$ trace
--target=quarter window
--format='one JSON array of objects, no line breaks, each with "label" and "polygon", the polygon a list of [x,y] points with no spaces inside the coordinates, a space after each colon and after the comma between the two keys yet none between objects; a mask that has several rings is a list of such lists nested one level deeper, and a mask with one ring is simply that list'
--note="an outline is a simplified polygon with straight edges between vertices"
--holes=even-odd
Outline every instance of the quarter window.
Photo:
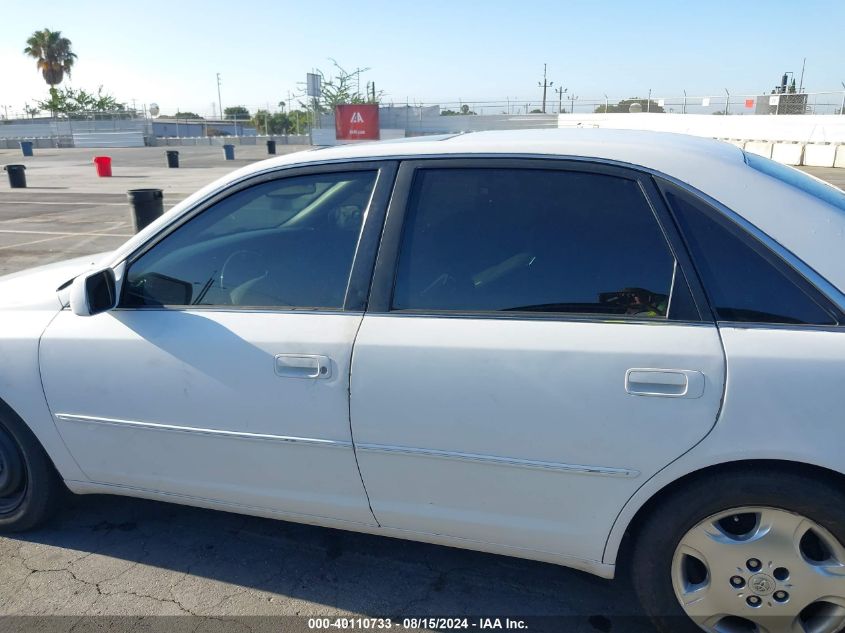
[{"label": "quarter window", "polygon": [[668,185],[665,190],[667,199],[678,221],[717,318],[722,321],[767,323],[833,325],[836,320],[782,270],[787,265],[750,236],[743,235],[739,228],[718,212],[686,192]]},{"label": "quarter window", "polygon": [[422,169],[415,177],[405,219],[392,305],[393,310],[421,310],[485,312],[543,312],[659,318],[667,317],[676,264],[654,215],[637,181],[612,176],[579,171],[485,168]]},{"label": "quarter window", "polygon": [[376,177],[376,171],[356,171],[286,178],[257,185],[225,198],[167,236],[131,265],[126,277],[122,307],[163,306],[240,306],[338,309],[342,306],[365,210],[369,203]]}]

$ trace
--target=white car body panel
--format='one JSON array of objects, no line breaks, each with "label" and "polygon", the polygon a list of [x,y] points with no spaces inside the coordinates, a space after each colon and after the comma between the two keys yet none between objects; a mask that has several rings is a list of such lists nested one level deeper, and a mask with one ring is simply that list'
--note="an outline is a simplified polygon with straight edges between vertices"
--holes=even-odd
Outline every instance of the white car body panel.
[{"label": "white car body panel", "polygon": [[608,540],[604,561],[613,564],[625,530],[638,509],[662,488],[687,474],[718,464],[748,460],[775,460],[815,465],[845,474],[845,452],[842,447],[845,436],[845,337],[842,332],[788,327],[748,327],[724,326],[720,328],[728,364],[728,381],[723,408],[718,422],[711,433],[691,451],[659,473],[640,488],[620,513]]},{"label": "white car body panel", "polygon": [[[361,315],[259,311],[165,310],[115,310],[91,317],[80,317],[64,309],[49,327],[40,344],[44,388],[62,437],[89,481],[284,511],[293,514],[322,516],[363,523],[374,523],[355,462],[348,419],[348,381],[352,343]],[[332,360],[329,377],[313,379],[277,375],[274,359],[277,354],[322,355]]]},{"label": "white car body panel", "polygon": [[[382,526],[431,532],[600,561],[607,535],[596,526],[611,525],[626,500],[651,476],[700,441],[716,423],[724,382],[724,359],[716,326],[634,324],[544,320],[447,318],[404,315],[365,316],[353,355],[351,417],[359,463],[374,513]],[[704,392],[690,397],[638,396],[626,392],[626,371],[636,367],[692,370],[704,376]]]},{"label": "white car body panel", "polygon": [[[27,422],[72,490],[79,493],[110,492],[363,531],[558,563],[610,577],[624,532],[639,509],[674,480],[716,464],[755,459],[802,462],[844,473],[845,338],[839,329],[781,326],[640,325],[569,320],[463,319],[248,310],[116,310],[92,317],[73,316],[56,287],[98,263],[114,266],[119,280],[126,259],[159,233],[235,182],[292,167],[362,160],[460,156],[566,157],[635,166],[701,191],[782,256],[840,307],[845,309],[845,215],[836,207],[747,166],[741,151],[729,144],[671,134],[600,129],[472,133],[443,140],[362,144],[288,155],[244,167],[193,194],[114,252],[0,278],[0,397]],[[625,375],[631,368],[699,372],[705,389],[699,398],[641,397],[625,392]],[[326,358],[331,371],[322,379],[279,376],[278,354]]]},{"label": "white car body panel", "polygon": [[58,434],[45,398],[41,383],[39,364],[39,346],[41,334],[63,305],[55,292],[59,286],[95,263],[103,255],[95,255],[47,265],[0,278],[0,396],[28,425],[51,457],[60,473],[66,478],[77,478],[83,475]]}]

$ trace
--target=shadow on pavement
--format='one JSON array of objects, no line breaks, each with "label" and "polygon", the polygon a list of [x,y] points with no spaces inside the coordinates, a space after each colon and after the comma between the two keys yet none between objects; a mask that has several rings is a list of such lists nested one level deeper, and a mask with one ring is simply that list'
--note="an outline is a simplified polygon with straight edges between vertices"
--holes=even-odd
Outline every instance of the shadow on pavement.
[{"label": "shadow on pavement", "polygon": [[[154,593],[157,586],[168,585],[173,594],[174,578],[192,596],[191,614],[218,616],[329,614],[344,612],[376,617],[444,616],[517,617],[538,618],[530,630],[602,631],[649,631],[626,580],[608,581],[583,573],[552,565],[444,547],[135,499],[105,496],[71,497],[67,506],[49,526],[31,533],[11,536],[11,540],[72,550],[71,565],[82,565],[93,560],[89,553],[140,564],[97,584],[97,593],[121,582],[138,592]],[[211,601],[210,595],[220,593],[220,583],[243,587],[238,603]]]}]

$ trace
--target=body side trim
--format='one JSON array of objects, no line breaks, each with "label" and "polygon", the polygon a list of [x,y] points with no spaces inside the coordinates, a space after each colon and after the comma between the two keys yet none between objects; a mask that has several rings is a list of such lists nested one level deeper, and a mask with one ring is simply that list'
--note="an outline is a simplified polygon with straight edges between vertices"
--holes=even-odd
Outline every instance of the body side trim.
[{"label": "body side trim", "polygon": [[233,439],[253,441],[266,441],[332,448],[352,448],[352,443],[346,441],[316,438],[311,438],[240,432],[211,429],[135,421],[93,417],[70,414],[59,413],[55,415],[57,421],[87,424],[97,424],[111,426],[183,433],[196,434]]},{"label": "body side trim", "polygon": [[569,464],[522,459],[479,454],[400,446],[362,443],[355,443],[356,450],[379,453],[396,454],[473,462],[494,465],[570,473],[592,475],[631,478],[639,477],[639,471],[631,469],[577,464]]}]

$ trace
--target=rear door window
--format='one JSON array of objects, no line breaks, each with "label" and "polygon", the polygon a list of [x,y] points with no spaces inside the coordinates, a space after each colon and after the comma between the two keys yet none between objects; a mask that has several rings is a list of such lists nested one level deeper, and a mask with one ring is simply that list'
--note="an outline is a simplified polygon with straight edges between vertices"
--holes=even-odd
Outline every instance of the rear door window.
[{"label": "rear door window", "polygon": [[420,169],[414,179],[404,224],[391,309],[405,310],[514,313],[528,312],[623,316],[664,320],[669,313],[677,265],[641,186],[634,180],[583,171],[489,168]]}]

